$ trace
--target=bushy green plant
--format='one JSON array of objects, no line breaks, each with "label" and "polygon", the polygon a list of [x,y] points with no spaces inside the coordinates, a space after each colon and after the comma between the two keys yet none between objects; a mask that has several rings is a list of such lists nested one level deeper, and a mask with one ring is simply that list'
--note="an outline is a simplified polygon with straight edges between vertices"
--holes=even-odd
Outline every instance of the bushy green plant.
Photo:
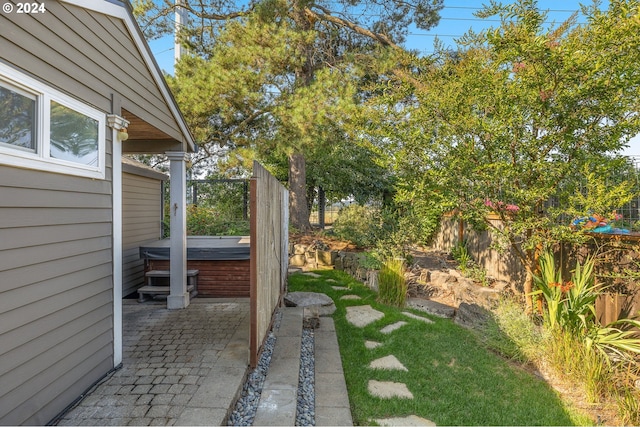
[{"label": "bushy green plant", "polygon": [[451,256],[459,263],[459,268],[464,274],[469,266],[471,259],[468,250],[466,241],[462,242],[458,242],[451,250]]},{"label": "bushy green plant", "polygon": [[477,282],[479,282],[484,286],[489,286],[490,282],[485,269],[474,261],[469,253],[466,240],[458,243],[451,248],[451,255],[458,263],[458,268],[463,275]]},{"label": "bushy green plant", "polygon": [[360,267],[369,270],[378,270],[382,267],[382,262],[372,253],[368,252],[362,252],[358,259]]},{"label": "bushy green plant", "polygon": [[333,225],[333,231],[337,237],[351,242],[359,247],[370,247],[376,242],[376,230],[378,222],[378,209],[357,204],[352,204],[342,209]]},{"label": "bushy green plant", "polygon": [[387,259],[383,264],[380,270],[378,278],[378,297],[379,301],[385,304],[403,307],[405,302],[407,291],[407,284],[404,275],[405,266],[403,258],[394,258],[392,259]]},{"label": "bushy green plant", "polygon": [[[215,209],[193,205],[187,206],[187,235],[194,236],[227,236],[248,235],[250,231],[249,220],[241,220],[231,219],[225,216],[220,215]],[[168,209],[163,222],[164,228],[163,238],[169,237],[170,225],[170,221],[168,217]]]}]

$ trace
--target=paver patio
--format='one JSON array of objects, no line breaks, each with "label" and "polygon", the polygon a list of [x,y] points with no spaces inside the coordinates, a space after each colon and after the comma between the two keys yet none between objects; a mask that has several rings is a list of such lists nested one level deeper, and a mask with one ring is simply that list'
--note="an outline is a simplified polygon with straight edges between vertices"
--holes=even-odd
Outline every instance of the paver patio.
[{"label": "paver patio", "polygon": [[141,304],[133,300],[123,300],[123,363],[121,368],[110,375],[88,393],[86,397],[60,419],[57,425],[221,425],[243,382],[248,363],[249,323],[249,298],[219,299],[196,298],[185,310],[167,310],[165,301],[151,301]]}]

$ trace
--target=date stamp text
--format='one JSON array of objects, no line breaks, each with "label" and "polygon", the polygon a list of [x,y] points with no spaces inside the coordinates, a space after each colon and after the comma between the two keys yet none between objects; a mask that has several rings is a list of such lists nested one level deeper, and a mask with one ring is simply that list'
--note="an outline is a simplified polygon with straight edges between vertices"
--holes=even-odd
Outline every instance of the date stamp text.
[{"label": "date stamp text", "polygon": [[2,6],[2,12],[9,14],[13,13],[20,14],[43,14],[47,11],[44,3],[34,2],[21,2],[13,4],[14,3],[5,2]]}]

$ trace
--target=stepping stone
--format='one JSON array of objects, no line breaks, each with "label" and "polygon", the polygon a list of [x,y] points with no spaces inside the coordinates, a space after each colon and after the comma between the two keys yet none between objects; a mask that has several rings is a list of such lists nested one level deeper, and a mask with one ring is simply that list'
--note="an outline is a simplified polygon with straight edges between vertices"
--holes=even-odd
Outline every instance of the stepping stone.
[{"label": "stepping stone", "polygon": [[371,369],[394,370],[409,371],[394,355],[389,355],[372,361],[369,366]]},{"label": "stepping stone", "polygon": [[404,399],[413,399],[413,395],[407,388],[406,384],[402,383],[383,381],[369,380],[368,387],[368,391],[372,396],[388,399],[396,397]]},{"label": "stepping stone", "polygon": [[340,286],[331,286],[334,290],[338,291],[342,291],[349,290],[349,288],[348,287]]},{"label": "stepping stone", "polygon": [[352,294],[348,294],[350,295],[344,295],[339,299],[344,300],[360,300],[361,298],[360,296]]},{"label": "stepping stone", "polygon": [[330,279],[332,278],[328,279],[325,281],[333,283],[337,283],[338,282],[334,279]]},{"label": "stepping stone", "polygon": [[382,343],[374,341],[370,341],[368,340],[366,341],[365,342],[365,347],[368,349],[374,349],[382,345]]},{"label": "stepping stone", "polygon": [[374,309],[369,305],[365,305],[363,306],[351,306],[346,308],[346,318],[348,322],[357,327],[362,328],[384,317],[384,313]]},{"label": "stepping stone", "polygon": [[376,419],[374,420],[378,425],[383,426],[427,426],[432,427],[437,425],[435,423],[427,419],[414,415],[409,415],[411,416],[404,417]]},{"label": "stepping stone", "polygon": [[406,302],[407,307],[422,311],[427,313],[433,315],[443,318],[453,318],[455,315],[455,308],[444,304],[439,303],[435,301],[418,298],[408,298]]},{"label": "stepping stone", "polygon": [[307,272],[303,273],[304,275],[309,276],[314,278],[318,278],[322,277],[322,276],[316,273],[310,272]]},{"label": "stepping stone", "polygon": [[380,332],[384,334],[388,334],[402,327],[403,326],[408,324],[408,322],[402,321],[398,321],[398,322],[388,325],[380,330]]},{"label": "stepping stone", "polygon": [[402,314],[411,318],[422,321],[426,323],[434,323],[432,320],[409,312],[402,312]]},{"label": "stepping stone", "polygon": [[285,295],[284,300],[285,306],[292,307],[304,307],[304,317],[306,318],[322,316],[323,317],[332,315],[336,311],[336,307],[332,299],[325,294],[313,292],[291,292]]},{"label": "stepping stone", "polygon": [[300,306],[301,307],[315,306],[316,305],[325,306],[333,304],[333,300],[324,293],[310,292],[290,292],[285,295],[284,299],[285,305],[292,307]]}]

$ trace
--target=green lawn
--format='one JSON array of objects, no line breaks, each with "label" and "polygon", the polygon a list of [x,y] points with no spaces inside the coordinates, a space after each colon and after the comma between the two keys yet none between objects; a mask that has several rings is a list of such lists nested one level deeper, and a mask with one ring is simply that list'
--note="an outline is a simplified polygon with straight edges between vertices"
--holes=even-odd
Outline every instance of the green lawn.
[{"label": "green lawn", "polygon": [[[335,301],[337,308],[334,317],[354,422],[358,425],[371,424],[373,419],[414,414],[428,419],[439,425],[594,425],[592,420],[572,410],[560,400],[556,392],[542,380],[514,366],[485,348],[471,332],[455,324],[451,320],[432,317],[417,311],[412,312],[433,319],[435,323],[429,324],[403,316],[400,309],[377,303],[375,294],[359,282],[341,271],[316,271],[323,276],[317,279],[300,273],[289,276],[289,291],[309,291],[325,293]],[[366,389],[369,379],[404,382],[414,396],[414,400],[400,399],[382,399],[371,396]],[[347,305],[367,305],[385,313],[384,318],[364,328],[358,328],[348,323],[345,317]],[[407,368],[409,372],[371,370],[367,367],[371,361],[393,353]],[[379,332],[380,328],[402,319],[410,323],[388,335]],[[382,346],[372,350],[364,348],[365,339],[383,342]],[[361,300],[339,300],[340,296],[348,293],[360,295]],[[350,291],[335,291],[332,286],[349,286]]]}]

